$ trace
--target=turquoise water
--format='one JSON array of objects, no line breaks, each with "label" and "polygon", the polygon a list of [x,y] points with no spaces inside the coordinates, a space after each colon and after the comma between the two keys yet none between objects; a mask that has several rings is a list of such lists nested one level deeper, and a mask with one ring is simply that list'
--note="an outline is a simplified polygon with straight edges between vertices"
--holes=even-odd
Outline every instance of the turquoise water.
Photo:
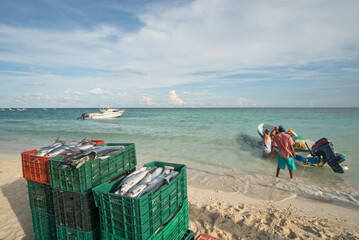
[{"label": "turquoise water", "polygon": [[[50,109],[46,111],[41,109],[28,109],[24,112],[14,111],[0,112],[0,153],[14,153],[19,154],[23,151],[41,147],[49,144],[59,137],[66,140],[80,140],[84,138],[102,139],[108,142],[131,142],[136,144],[136,151],[139,156],[147,156],[146,159],[156,158],[165,161],[182,161],[191,166],[209,166],[212,172],[216,172],[218,168],[233,170],[242,176],[247,175],[274,176],[276,167],[276,161],[261,158],[260,138],[256,130],[259,123],[266,123],[274,125],[284,125],[287,129],[291,128],[297,133],[315,141],[322,137],[326,137],[333,142],[335,150],[346,155],[345,164],[349,167],[348,171],[341,175],[335,173],[329,168],[310,167],[305,170],[304,178],[309,183],[323,185],[334,184],[347,187],[359,187],[359,139],[357,125],[359,118],[359,109],[326,108],[314,109],[294,109],[278,108],[270,109],[243,109],[126,109],[124,116],[118,119],[100,120],[76,120],[83,112],[97,112],[99,109]],[[289,172],[285,171],[280,174],[283,179],[287,179]],[[295,176],[299,176],[303,166],[298,166]]]}]

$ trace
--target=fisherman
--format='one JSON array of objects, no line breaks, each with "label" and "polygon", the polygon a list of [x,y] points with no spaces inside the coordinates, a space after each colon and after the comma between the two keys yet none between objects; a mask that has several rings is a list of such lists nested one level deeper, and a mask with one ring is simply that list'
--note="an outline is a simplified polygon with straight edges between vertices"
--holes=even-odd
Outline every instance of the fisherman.
[{"label": "fisherman", "polygon": [[297,134],[291,129],[289,129],[287,133],[288,134],[293,138],[293,137],[297,137]]},{"label": "fisherman", "polygon": [[266,128],[265,133],[263,137],[263,143],[262,148],[263,154],[263,158],[266,158],[270,156],[271,150],[271,141],[272,143],[271,139],[270,134],[269,136],[270,131],[271,130],[267,129]]},{"label": "fisherman", "polygon": [[285,169],[286,164],[289,170],[290,178],[291,179],[293,179],[294,172],[296,168],[295,165],[293,158],[295,158],[294,142],[290,135],[289,135],[285,133],[285,129],[283,126],[279,126],[279,134],[275,135],[272,140],[271,155],[272,159],[274,159],[274,147],[278,147],[279,153],[278,160],[278,164],[277,168],[276,177],[280,177],[279,176],[280,169]]},{"label": "fisherman", "polygon": [[273,139],[273,138],[277,133],[278,135],[278,126],[275,126],[273,131],[272,131],[270,135],[271,139],[272,141]]}]

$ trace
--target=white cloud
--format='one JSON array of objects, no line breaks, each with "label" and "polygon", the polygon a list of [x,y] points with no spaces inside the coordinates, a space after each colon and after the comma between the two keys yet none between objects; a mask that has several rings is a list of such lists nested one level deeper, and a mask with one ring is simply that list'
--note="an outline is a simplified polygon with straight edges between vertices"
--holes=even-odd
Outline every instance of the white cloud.
[{"label": "white cloud", "polygon": [[254,101],[254,100],[242,97],[238,97],[236,100],[239,107],[262,107],[265,106],[261,103]]},{"label": "white cloud", "polygon": [[89,29],[59,30],[48,30],[0,25],[0,32],[3,36],[0,40],[0,45],[7,48],[0,55],[0,60],[42,66],[81,67],[99,69],[119,74],[116,83],[119,87],[122,84],[147,88],[173,86],[180,84],[207,80],[209,77],[193,76],[187,73],[206,71],[237,71],[241,69],[272,66],[301,65],[316,61],[353,57],[357,53],[351,49],[356,46],[358,27],[355,10],[356,1],[330,1],[330,5],[326,0],[310,1],[279,1],[277,5],[269,1],[205,0],[198,0],[188,4],[163,6],[157,5],[138,16],[144,25],[137,31],[125,33],[117,26],[100,25]]},{"label": "white cloud", "polygon": [[249,102],[249,100],[247,98],[239,97],[237,99],[237,104],[242,107],[247,107]]},{"label": "white cloud", "polygon": [[[101,24],[84,28],[76,26],[76,28],[62,27],[50,29],[0,24],[0,61],[25,67],[16,72],[15,68],[0,70],[0,83],[3,88],[14,89],[13,81],[18,86],[40,86],[50,97],[68,90],[68,95],[96,94],[84,104],[93,104],[103,95],[122,97],[119,91],[132,93],[139,89],[178,89],[178,85],[202,83],[194,86],[209,89],[211,82],[232,81],[236,83],[248,81],[265,81],[275,79],[265,76],[279,74],[279,81],[293,81],[306,80],[325,75],[319,71],[302,71],[294,74],[300,67],[309,66],[314,62],[324,62],[332,60],[355,61],[357,57],[358,22],[357,17],[358,2],[354,0],[340,1],[321,0],[311,1],[275,1],[196,0],[179,4],[152,4],[143,7],[136,17],[141,21],[141,25],[127,32],[123,26]],[[226,75],[246,74],[261,74],[255,79],[238,78],[227,80]],[[123,100],[134,104],[140,102],[142,95],[131,94]],[[201,103],[208,104],[216,90],[211,90],[210,94],[200,99]],[[167,104],[167,95],[160,97],[156,95],[156,105]],[[186,105],[191,104],[195,97],[189,92],[180,92],[181,96],[190,95],[186,100]],[[171,102],[178,105],[185,104],[176,94],[171,97]],[[248,102],[240,98],[238,104],[254,106],[255,100]],[[288,70],[273,73],[272,68],[278,66]],[[358,68],[344,68],[343,71],[358,72]],[[41,80],[46,82],[46,86],[41,86]],[[91,20],[91,16],[83,15]],[[199,91],[192,89],[197,95]],[[232,99],[231,104],[236,104]]]},{"label": "white cloud", "polygon": [[45,103],[43,102],[48,103],[50,99],[51,100],[50,96],[42,94],[43,93],[24,93],[26,94],[13,95],[9,98],[20,104],[26,106],[32,106],[28,103],[34,104],[32,103],[43,103],[41,104]]},{"label": "white cloud", "polygon": [[344,71],[351,72],[359,72],[359,68],[343,68],[342,70]]},{"label": "white cloud", "polygon": [[145,102],[147,105],[154,105],[154,103],[152,97],[151,97],[144,95],[143,94],[142,98]]},{"label": "white cloud", "polygon": [[71,89],[67,89],[66,91],[65,89],[65,94],[70,95],[80,95],[78,96],[88,95],[86,93],[78,91],[74,91]]},{"label": "white cloud", "polygon": [[107,94],[113,94],[109,91],[104,90],[101,88],[97,88],[99,87],[95,88],[89,91],[89,93],[96,94],[96,95]]},{"label": "white cloud", "polygon": [[21,86],[34,87],[40,87],[47,86],[47,83],[45,82],[28,82],[30,83],[26,83],[20,84]]},{"label": "white cloud", "polygon": [[169,95],[171,103],[175,104],[176,105],[180,105],[184,104],[184,101],[177,95],[175,90],[173,90],[169,92]]}]

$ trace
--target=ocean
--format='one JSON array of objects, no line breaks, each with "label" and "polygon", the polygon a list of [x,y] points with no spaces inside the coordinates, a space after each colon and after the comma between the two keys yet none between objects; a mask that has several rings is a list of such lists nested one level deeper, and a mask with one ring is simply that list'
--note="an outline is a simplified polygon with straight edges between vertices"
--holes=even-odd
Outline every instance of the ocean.
[{"label": "ocean", "polygon": [[[23,151],[39,148],[50,144],[58,138],[65,140],[80,140],[84,138],[98,139],[114,143],[135,143],[138,158],[144,163],[154,160],[185,163],[191,173],[188,181],[194,185],[212,188],[219,188],[225,191],[241,191],[251,197],[273,200],[277,196],[286,197],[293,193],[293,188],[298,188],[298,194],[304,198],[327,201],[335,201],[339,204],[348,204],[359,209],[359,139],[357,127],[359,120],[359,108],[353,108],[199,108],[169,108],[128,108],[121,118],[104,120],[75,120],[84,112],[98,112],[95,108],[80,108],[52,109],[47,110],[39,109],[28,109],[24,111],[0,111],[0,153],[10,153],[19,154]],[[285,126],[287,130],[291,128],[298,134],[314,141],[326,136],[333,144],[335,151],[346,155],[345,163],[350,169],[343,174],[336,174],[328,167],[306,167],[302,173],[304,167],[298,164],[295,173],[295,180],[289,185],[284,184],[289,180],[289,172],[281,170],[279,182],[275,177],[276,160],[262,158],[261,139],[256,131],[259,123]],[[264,187],[273,189],[274,185],[276,193],[263,193]]]}]

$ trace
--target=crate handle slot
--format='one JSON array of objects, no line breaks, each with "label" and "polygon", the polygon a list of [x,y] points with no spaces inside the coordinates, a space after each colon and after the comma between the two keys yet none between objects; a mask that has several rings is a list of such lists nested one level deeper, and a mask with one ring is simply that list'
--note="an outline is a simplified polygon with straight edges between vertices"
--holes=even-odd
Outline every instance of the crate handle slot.
[{"label": "crate handle slot", "polygon": [[115,200],[111,200],[111,203],[117,204],[121,204],[122,202],[123,201],[119,200],[113,199]]},{"label": "crate handle slot", "polygon": [[37,162],[39,161],[35,158],[32,158],[31,156],[30,161],[33,162]]},{"label": "crate handle slot", "polygon": [[173,211],[173,214],[167,218],[165,222],[155,231],[155,234],[157,234],[163,230],[166,226],[176,215],[180,210],[181,209],[183,204],[181,204],[175,211],[174,213]]},{"label": "crate handle slot", "polygon": [[77,234],[75,233],[69,232],[66,234],[71,235],[77,236]]}]

